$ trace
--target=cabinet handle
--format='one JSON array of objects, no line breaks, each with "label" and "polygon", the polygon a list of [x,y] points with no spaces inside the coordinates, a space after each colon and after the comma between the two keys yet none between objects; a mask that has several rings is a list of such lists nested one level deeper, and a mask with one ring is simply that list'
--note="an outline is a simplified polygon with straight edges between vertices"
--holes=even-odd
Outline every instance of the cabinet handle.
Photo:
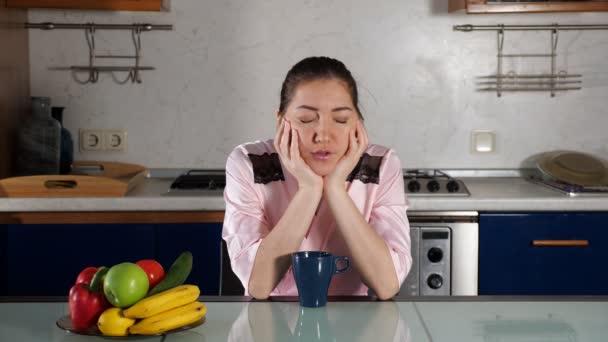
[{"label": "cabinet handle", "polygon": [[590,241],[586,240],[533,240],[532,243],[533,246],[547,246],[551,247],[574,246],[588,246]]}]

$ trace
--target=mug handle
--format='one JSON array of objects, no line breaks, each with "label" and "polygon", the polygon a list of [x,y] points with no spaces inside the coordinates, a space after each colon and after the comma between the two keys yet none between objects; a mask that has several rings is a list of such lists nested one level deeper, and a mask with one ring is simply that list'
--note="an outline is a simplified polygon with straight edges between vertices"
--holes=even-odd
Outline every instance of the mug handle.
[{"label": "mug handle", "polygon": [[[346,272],[350,267],[350,261],[348,257],[342,256],[344,257],[335,257],[334,262],[335,269],[334,274],[338,274]],[[340,269],[338,269],[338,262],[341,262],[339,261],[344,261],[346,262],[346,266]]]}]

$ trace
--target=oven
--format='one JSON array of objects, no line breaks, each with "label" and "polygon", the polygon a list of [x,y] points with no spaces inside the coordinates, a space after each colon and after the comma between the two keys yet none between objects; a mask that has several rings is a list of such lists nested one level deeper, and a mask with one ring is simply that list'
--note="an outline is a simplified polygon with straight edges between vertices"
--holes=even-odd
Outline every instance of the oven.
[{"label": "oven", "polygon": [[411,250],[413,260],[412,267],[401,288],[398,297],[417,296],[441,296],[478,295],[478,213],[470,211],[462,212],[408,212],[408,218],[410,222]]}]

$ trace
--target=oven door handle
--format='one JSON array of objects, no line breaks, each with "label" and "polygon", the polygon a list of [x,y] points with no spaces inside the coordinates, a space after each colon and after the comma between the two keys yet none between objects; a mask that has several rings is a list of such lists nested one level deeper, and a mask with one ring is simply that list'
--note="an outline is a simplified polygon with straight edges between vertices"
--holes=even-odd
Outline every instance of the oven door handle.
[{"label": "oven door handle", "polygon": [[533,240],[532,243],[533,246],[542,247],[584,247],[590,245],[589,240]]}]

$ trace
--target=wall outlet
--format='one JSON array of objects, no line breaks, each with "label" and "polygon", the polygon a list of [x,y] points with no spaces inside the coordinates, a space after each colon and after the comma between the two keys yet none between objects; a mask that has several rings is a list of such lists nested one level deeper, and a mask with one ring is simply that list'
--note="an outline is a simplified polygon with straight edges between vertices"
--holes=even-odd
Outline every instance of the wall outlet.
[{"label": "wall outlet", "polygon": [[127,147],[127,132],[123,130],[104,130],[104,150],[119,150],[124,151]]},{"label": "wall outlet", "polygon": [[80,140],[79,145],[81,151],[93,151],[97,150],[120,151],[126,150],[127,146],[127,132],[124,130],[110,130],[88,129],[80,129],[79,133],[80,135]]},{"label": "wall outlet", "polygon": [[80,129],[79,133],[80,137],[80,151],[99,150],[104,150],[103,132],[102,130],[98,130]]},{"label": "wall outlet", "polygon": [[490,130],[473,130],[471,134],[471,153],[491,153],[495,152],[496,148],[496,135],[494,131]]}]

